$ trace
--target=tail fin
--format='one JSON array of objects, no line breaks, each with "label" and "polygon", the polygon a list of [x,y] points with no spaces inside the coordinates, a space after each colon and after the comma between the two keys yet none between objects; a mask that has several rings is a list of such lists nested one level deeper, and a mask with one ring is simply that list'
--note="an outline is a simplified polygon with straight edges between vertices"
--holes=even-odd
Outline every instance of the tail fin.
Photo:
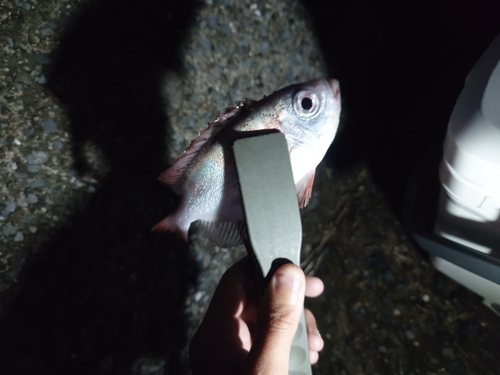
[{"label": "tail fin", "polygon": [[175,214],[175,213],[168,216],[158,223],[151,230],[156,232],[161,231],[167,231],[173,233],[180,233],[187,243],[188,241],[188,232],[189,226],[185,229],[181,224],[180,226]]}]

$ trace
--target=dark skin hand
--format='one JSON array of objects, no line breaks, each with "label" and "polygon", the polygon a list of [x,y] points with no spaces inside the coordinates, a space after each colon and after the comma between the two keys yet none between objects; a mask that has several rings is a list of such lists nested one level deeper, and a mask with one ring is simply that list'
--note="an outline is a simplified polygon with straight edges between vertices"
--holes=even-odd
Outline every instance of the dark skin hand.
[{"label": "dark skin hand", "polygon": [[[245,257],[226,271],[215,292],[207,312],[190,345],[190,363],[193,375],[205,374],[234,375],[288,375],[289,350],[303,309],[304,296],[315,297],[321,294],[324,288],[322,281],[316,277],[306,276],[300,268],[292,264],[286,264],[278,268],[267,286],[260,302],[258,304],[254,272],[249,258]],[[324,343],[318,331],[316,321],[312,313],[306,309],[305,313],[311,364],[317,363],[318,353],[323,347]]]}]

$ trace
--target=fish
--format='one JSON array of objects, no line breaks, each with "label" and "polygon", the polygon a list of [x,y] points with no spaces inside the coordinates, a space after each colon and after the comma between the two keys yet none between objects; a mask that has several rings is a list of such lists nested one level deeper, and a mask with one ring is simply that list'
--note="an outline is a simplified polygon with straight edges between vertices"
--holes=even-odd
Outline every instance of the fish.
[{"label": "fish", "polygon": [[181,196],[178,209],[154,226],[153,231],[179,232],[188,242],[188,232],[192,223],[196,221],[203,234],[217,245],[223,247],[231,247],[241,244],[244,236],[244,217],[232,147],[234,140],[254,134],[275,131],[279,131],[285,135],[289,151],[294,182],[296,186],[299,208],[305,207],[310,200],[316,167],[320,163],[334,139],[338,128],[341,109],[340,85],[337,80],[316,79],[311,81],[287,86],[258,101],[248,99],[238,102],[236,106],[228,108],[223,112],[193,139],[187,148],[174,164],[159,176],[159,180],[170,187]]}]

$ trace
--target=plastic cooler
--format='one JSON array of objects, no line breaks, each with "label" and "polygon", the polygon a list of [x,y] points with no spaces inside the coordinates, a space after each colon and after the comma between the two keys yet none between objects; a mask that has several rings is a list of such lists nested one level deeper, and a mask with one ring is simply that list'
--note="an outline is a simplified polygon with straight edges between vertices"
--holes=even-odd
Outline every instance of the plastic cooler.
[{"label": "plastic cooler", "polygon": [[[437,234],[476,250],[498,257],[500,253],[500,35],[490,46],[468,75],[464,88],[458,99],[451,116],[444,146],[444,152],[439,175],[442,188],[435,230]],[[500,305],[500,285],[483,278],[439,257],[434,257],[433,262],[436,268],[485,298],[484,302],[498,313]]]},{"label": "plastic cooler", "polygon": [[426,232],[419,216],[415,212],[419,203],[426,199],[420,175],[420,187],[417,182],[410,190],[407,210],[414,211],[406,215],[410,230],[418,244],[429,252],[434,266],[443,273],[483,297],[486,305],[500,315],[500,34],[493,42],[467,76],[464,87],[453,110],[449,123],[439,170],[440,191],[438,208],[435,217],[434,234]]}]

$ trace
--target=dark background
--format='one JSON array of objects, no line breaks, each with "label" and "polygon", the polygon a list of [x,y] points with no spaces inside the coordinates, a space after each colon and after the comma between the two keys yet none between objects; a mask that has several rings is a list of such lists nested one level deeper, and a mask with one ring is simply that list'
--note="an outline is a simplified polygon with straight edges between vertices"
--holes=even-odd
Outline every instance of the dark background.
[{"label": "dark background", "polygon": [[331,1],[313,1],[303,2],[310,13],[332,76],[340,78],[343,99],[344,125],[337,139],[337,147],[332,147],[329,155],[337,167],[348,165],[358,158],[366,158],[376,180],[382,188],[393,209],[401,214],[406,181],[410,173],[431,154],[440,153],[450,115],[462,88],[468,72],[500,31],[500,3],[493,1]]}]

